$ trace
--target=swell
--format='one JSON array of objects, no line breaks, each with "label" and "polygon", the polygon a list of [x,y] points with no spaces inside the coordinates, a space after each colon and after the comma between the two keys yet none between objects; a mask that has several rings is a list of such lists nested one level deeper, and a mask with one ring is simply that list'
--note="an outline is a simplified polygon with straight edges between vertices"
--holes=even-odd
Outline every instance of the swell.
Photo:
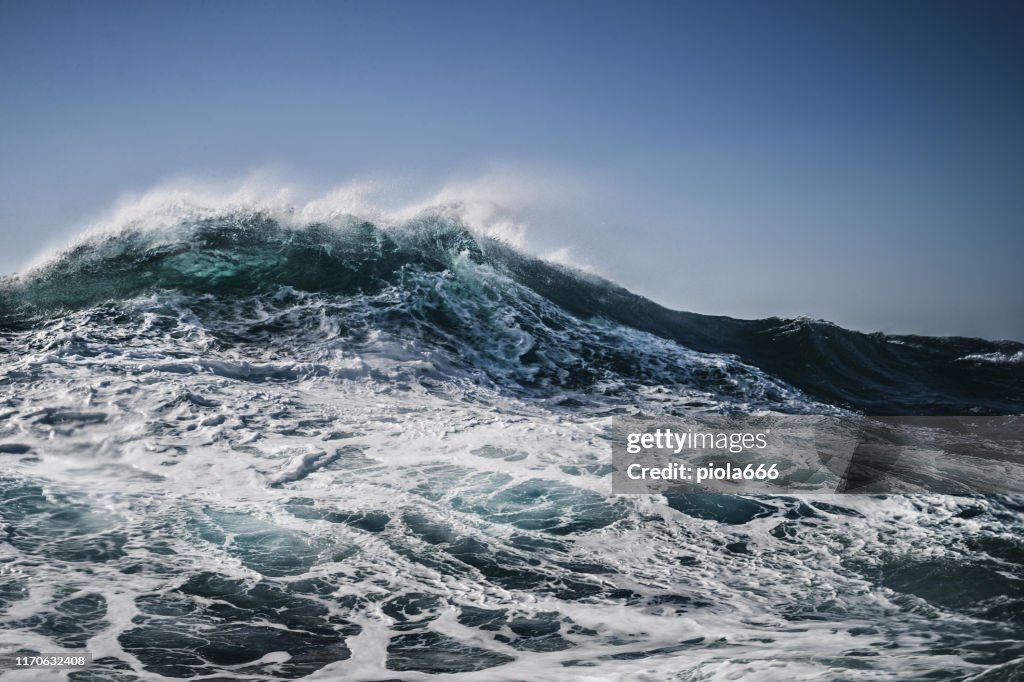
[{"label": "swell", "polygon": [[[32,328],[49,319],[109,301],[124,301],[155,291],[175,291],[187,295],[210,295],[221,301],[271,293],[283,287],[338,297],[362,295],[423,284],[417,275],[455,270],[460,259],[484,266],[495,274],[490,287],[521,286],[582,322],[598,319],[643,331],[699,352],[731,354],[822,401],[874,414],[1007,414],[1024,412],[1024,367],[1018,362],[995,362],[993,358],[1014,358],[1024,350],[1024,344],[973,339],[864,334],[819,321],[778,319],[744,320],[669,310],[608,281],[524,255],[500,241],[476,235],[453,219],[431,214],[399,226],[383,228],[355,218],[341,224],[288,225],[261,211],[248,211],[189,221],[162,230],[136,226],[85,241],[33,271],[0,282],[0,327],[8,330]],[[527,364],[558,349],[531,347],[519,359]],[[516,308],[520,297],[513,292],[494,297],[493,304]],[[524,325],[548,325],[543,316],[531,315]],[[443,329],[447,323],[443,312],[430,321]],[[485,338],[472,340],[479,347],[488,344]]]},{"label": "swell", "polygon": [[528,282],[532,289],[579,316],[597,315],[672,340],[697,351],[734,354],[749,363],[800,388],[817,399],[877,415],[930,414],[1020,414],[1024,408],[1024,366],[1015,360],[1024,349],[1024,343],[957,337],[933,337],[856,332],[823,321],[775,318],[746,320],[671,310],[608,282],[580,276],[541,261],[510,254],[506,261],[520,279]]}]

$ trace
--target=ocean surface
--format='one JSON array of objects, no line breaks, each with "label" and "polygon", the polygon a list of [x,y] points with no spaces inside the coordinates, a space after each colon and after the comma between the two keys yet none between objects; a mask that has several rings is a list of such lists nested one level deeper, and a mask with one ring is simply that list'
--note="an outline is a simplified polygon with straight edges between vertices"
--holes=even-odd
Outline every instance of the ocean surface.
[{"label": "ocean surface", "polygon": [[[1024,344],[860,333],[810,319],[739,320],[672,311],[594,276],[532,258],[439,212],[384,226],[356,218],[310,222],[239,208],[147,222],[144,218],[86,238],[27,273],[0,282],[0,652],[5,680],[463,680],[1024,680],[1024,497],[611,495],[610,423],[615,415],[755,414],[1000,415],[1024,413]],[[14,655],[90,652],[89,667],[60,671],[14,669]]]}]

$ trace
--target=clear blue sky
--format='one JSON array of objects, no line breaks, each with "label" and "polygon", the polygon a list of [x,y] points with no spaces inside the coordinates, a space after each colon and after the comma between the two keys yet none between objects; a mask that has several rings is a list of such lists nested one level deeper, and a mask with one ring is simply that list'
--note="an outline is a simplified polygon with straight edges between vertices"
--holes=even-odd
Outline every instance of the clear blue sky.
[{"label": "clear blue sky", "polygon": [[0,0],[0,271],[13,272],[49,241],[108,206],[126,191],[139,191],[170,176],[193,173],[225,178],[270,165],[328,184],[371,173],[397,173],[438,180],[503,164],[584,178],[593,196],[542,227],[542,243],[568,245],[605,275],[674,308],[747,317],[807,314],[861,329],[1024,339],[1024,7],[1014,2],[705,2],[701,3],[503,2],[15,2]]}]

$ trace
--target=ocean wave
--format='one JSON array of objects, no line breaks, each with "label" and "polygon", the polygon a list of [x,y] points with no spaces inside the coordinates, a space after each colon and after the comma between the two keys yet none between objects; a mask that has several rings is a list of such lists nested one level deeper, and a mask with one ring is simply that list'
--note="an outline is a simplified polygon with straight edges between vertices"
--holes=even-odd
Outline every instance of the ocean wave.
[{"label": "ocean wave", "polygon": [[[898,337],[849,331],[825,322],[806,319],[741,320],[669,310],[594,275],[531,257],[502,241],[475,231],[450,212],[427,210],[409,218],[376,224],[352,215],[334,214],[329,222],[306,223],[254,205],[222,211],[191,209],[150,219],[138,214],[118,228],[95,234],[27,272],[0,283],[0,310],[5,328],[27,329],[70,312],[105,303],[127,302],[162,291],[232,303],[260,297],[280,322],[290,316],[278,308],[282,291],[319,296],[324,306],[315,323],[346,328],[368,314],[360,306],[382,305],[390,313],[376,320],[381,334],[401,338],[412,331],[421,343],[447,344],[462,354],[455,364],[467,362],[484,375],[511,358],[522,383],[532,372],[542,384],[571,385],[604,360],[622,377],[655,381],[648,360],[629,369],[631,352],[610,351],[602,337],[619,335],[613,346],[626,347],[629,328],[663,340],[672,348],[735,357],[820,401],[875,414],[1004,414],[1024,411],[1024,378],[1019,361],[1022,344],[959,338]],[[217,306],[228,324],[236,311]],[[667,376],[679,369],[667,361],[661,371]],[[993,359],[1010,358],[1001,368]],[[208,313],[204,322],[218,326]],[[979,360],[969,367],[962,359]]]},{"label": "ocean wave", "polygon": [[1024,383],[1017,364],[957,361],[973,354],[1019,354],[1016,344],[861,334],[811,319],[746,321],[671,311],[592,275],[532,257],[442,211],[390,222],[338,215],[322,222],[253,207],[136,215],[115,230],[97,233],[0,287],[0,459],[0,624],[5,654],[90,651],[95,661],[68,679],[449,679],[777,679],[784,677],[858,680],[1013,673],[1023,639],[1020,500],[1012,498],[610,495],[610,423],[612,415],[892,412],[1020,411]]}]

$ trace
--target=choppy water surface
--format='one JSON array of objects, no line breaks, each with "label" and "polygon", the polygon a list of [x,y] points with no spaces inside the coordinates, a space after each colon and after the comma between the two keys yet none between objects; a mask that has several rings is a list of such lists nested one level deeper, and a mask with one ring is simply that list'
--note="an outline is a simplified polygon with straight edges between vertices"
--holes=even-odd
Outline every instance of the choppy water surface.
[{"label": "choppy water surface", "polygon": [[858,334],[804,319],[748,322],[670,312],[612,285],[528,258],[437,217],[386,231],[365,222],[289,227],[255,213],[223,215],[159,230],[132,229],[92,240],[0,289],[0,653],[90,651],[95,663],[79,671],[10,671],[5,678],[90,680],[227,679],[418,680],[449,676],[467,680],[1012,679],[1024,674],[1024,501],[1015,498],[883,497],[611,496],[609,422],[615,414],[781,413],[1014,414],[1024,402],[1020,344]]}]

